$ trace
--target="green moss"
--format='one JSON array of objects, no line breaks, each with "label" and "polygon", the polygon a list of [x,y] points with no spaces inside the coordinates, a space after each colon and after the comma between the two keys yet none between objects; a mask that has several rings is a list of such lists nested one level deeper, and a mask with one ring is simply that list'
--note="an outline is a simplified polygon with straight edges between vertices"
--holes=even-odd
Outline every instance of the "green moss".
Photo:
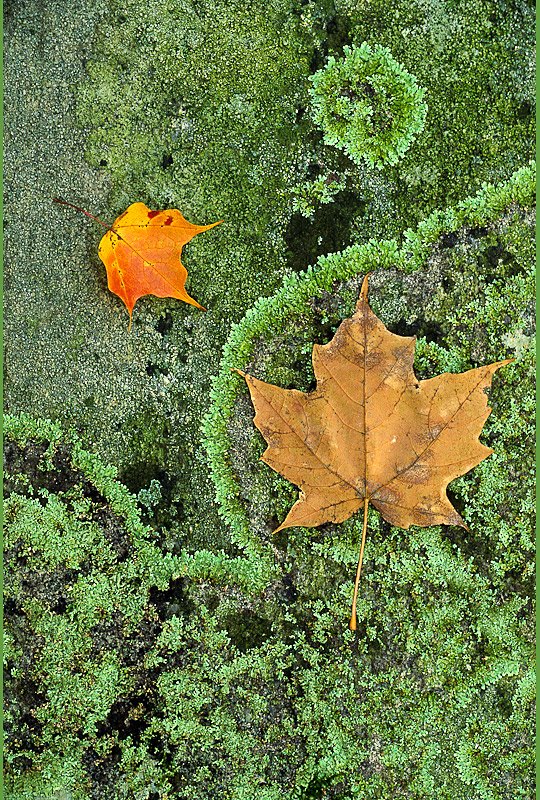
[{"label": "green moss", "polygon": [[8,646],[5,653],[7,795],[21,800],[50,794],[60,787],[79,799],[99,795],[106,785],[115,786],[118,778],[115,765],[123,752],[123,725],[135,727],[141,707],[151,708],[152,678],[143,661],[157,639],[169,607],[188,615],[194,604],[187,587],[190,581],[212,591],[216,583],[252,590],[260,587],[261,573],[241,558],[233,559],[203,551],[170,556],[156,548],[154,530],[142,524],[134,497],[116,479],[116,470],[82,448],[77,437],[63,435],[58,424],[23,416],[5,418],[5,621]]},{"label": "green moss", "polygon": [[[533,156],[533,124],[535,108],[534,69],[533,6],[516,0],[503,8],[492,0],[459,0],[453,3],[398,0],[390,5],[383,0],[372,0],[360,4],[354,0],[338,0],[334,3],[315,2],[304,4],[301,19],[315,37],[317,66],[322,68],[327,56],[340,64],[346,47],[386,48],[424,90],[428,112],[424,128],[398,165],[374,171],[368,164],[337,163],[331,148],[322,146],[315,133],[311,131],[314,153],[309,167],[311,179],[335,169],[348,191],[363,197],[364,209],[355,209],[352,233],[355,241],[363,242],[371,236],[395,236],[408,226],[414,227],[435,209],[449,207],[477,191],[484,181],[498,182],[509,178],[512,173]],[[348,202],[344,192],[338,200]]]},{"label": "green moss", "polygon": [[314,117],[325,133],[325,143],[340,146],[357,164],[364,160],[369,166],[381,168],[385,164],[396,164],[408,149],[415,137],[424,127],[427,108],[423,100],[423,93],[412,76],[394,59],[388,49],[380,46],[371,47],[365,42],[358,47],[344,47],[344,59],[336,60],[332,55],[324,69],[311,76]]}]

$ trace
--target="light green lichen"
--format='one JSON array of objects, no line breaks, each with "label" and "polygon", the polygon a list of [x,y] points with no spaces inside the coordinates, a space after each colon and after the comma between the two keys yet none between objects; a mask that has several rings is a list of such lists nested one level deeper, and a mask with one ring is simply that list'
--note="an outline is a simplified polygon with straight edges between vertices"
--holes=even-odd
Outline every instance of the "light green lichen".
[{"label": "light green lichen", "polygon": [[311,91],[314,119],[324,131],[326,144],[339,146],[357,163],[364,161],[371,167],[381,168],[386,164],[396,164],[403,156],[416,136],[423,129],[427,111],[423,90],[419,88],[414,78],[392,56],[388,49],[377,45],[373,47],[364,42],[360,46],[344,47],[344,57],[338,60],[331,55],[325,68],[311,76],[312,87]]}]

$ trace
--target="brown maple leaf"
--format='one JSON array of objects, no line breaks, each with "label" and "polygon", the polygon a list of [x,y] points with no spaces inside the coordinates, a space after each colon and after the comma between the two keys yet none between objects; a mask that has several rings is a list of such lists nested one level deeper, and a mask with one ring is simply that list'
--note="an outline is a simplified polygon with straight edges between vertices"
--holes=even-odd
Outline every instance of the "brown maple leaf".
[{"label": "brown maple leaf", "polygon": [[245,377],[256,413],[253,421],[269,445],[260,459],[302,489],[300,497],[276,531],[293,526],[317,526],[327,522],[340,523],[364,507],[364,525],[354,593],[350,628],[356,629],[356,599],[365,541],[368,504],[374,506],[389,523],[404,528],[442,524],[467,526],[446,496],[447,483],[470,470],[494,451],[480,443],[478,437],[489,414],[486,392],[495,371],[510,361],[506,360],[457,374],[446,373],[427,380],[417,380],[413,370],[415,338],[391,334],[373,312],[367,302],[368,279],[366,275],[353,317],[341,323],[333,339],[326,345],[314,345],[312,359],[317,388],[309,393],[279,388],[237,370]]},{"label": "brown maple leaf", "polygon": [[128,310],[131,324],[133,308],[140,297],[150,294],[155,296],[176,298],[204,310],[206,310],[184,290],[188,274],[180,259],[183,246],[199,233],[215,227],[220,221],[202,227],[188,222],[178,210],[152,211],[142,202],[133,203],[110,226],[81,208],[56,198],[56,202],[76,208],[105,227],[107,231],[101,240],[98,250],[99,257],[105,265],[108,278],[108,288],[122,299]]}]

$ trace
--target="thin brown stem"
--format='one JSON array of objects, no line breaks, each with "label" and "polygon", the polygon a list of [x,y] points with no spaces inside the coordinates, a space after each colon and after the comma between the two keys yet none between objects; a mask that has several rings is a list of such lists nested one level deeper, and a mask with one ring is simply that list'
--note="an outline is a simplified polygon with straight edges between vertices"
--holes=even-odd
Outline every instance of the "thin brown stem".
[{"label": "thin brown stem", "polygon": [[364,514],[362,535],[360,551],[356,575],[353,598],[352,605],[352,611],[349,626],[352,631],[357,630],[357,622],[356,607],[359,583],[366,538],[368,513],[369,499],[366,497],[364,501]]},{"label": "thin brown stem", "polygon": [[53,198],[53,202],[65,205],[79,211],[87,216],[97,222],[108,230],[111,230],[111,227],[97,217],[88,212],[82,208],[75,205],[60,198]]}]

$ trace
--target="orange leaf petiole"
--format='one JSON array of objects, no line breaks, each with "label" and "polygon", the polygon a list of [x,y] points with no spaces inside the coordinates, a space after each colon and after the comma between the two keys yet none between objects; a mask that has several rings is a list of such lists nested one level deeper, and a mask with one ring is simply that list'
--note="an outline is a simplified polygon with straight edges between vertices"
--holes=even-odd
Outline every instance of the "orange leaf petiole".
[{"label": "orange leaf petiole", "polygon": [[362,535],[360,551],[356,575],[352,606],[352,610],[350,622],[349,624],[350,630],[355,631],[357,628],[357,624],[356,607],[359,583],[366,537],[368,513],[369,499],[366,497],[364,501],[364,514]]}]

